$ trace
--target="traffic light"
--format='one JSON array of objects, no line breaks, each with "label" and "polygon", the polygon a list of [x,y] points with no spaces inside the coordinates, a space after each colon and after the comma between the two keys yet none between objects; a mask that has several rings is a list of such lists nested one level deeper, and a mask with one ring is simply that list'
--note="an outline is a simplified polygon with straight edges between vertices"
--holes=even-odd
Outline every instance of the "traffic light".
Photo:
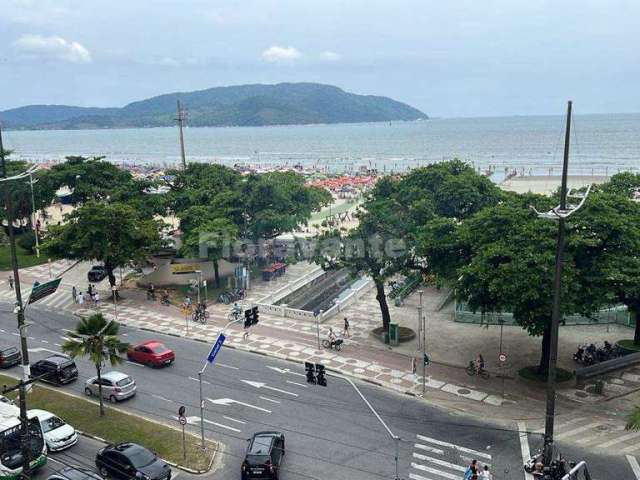
[{"label": "traffic light", "polygon": [[244,321],[244,327],[245,329],[250,327],[252,324],[252,310],[250,309],[248,309],[244,311],[245,320]]},{"label": "traffic light", "polygon": [[307,383],[315,384],[316,382],[315,372],[315,368],[314,364],[309,362],[305,362],[305,366]]},{"label": "traffic light", "polygon": [[259,315],[258,306],[254,306],[251,311],[252,313],[252,320],[251,325],[255,325],[257,324],[259,319]]},{"label": "traffic light", "polygon": [[315,364],[316,370],[316,381],[318,385],[326,387],[327,383],[325,375],[325,369],[324,365],[320,364]]}]

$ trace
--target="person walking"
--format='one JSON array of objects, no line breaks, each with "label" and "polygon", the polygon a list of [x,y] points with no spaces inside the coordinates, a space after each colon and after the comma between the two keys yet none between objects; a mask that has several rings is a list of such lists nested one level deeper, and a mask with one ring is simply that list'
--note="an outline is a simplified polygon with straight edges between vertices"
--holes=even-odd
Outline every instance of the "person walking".
[{"label": "person walking", "polygon": [[464,473],[463,480],[472,480],[474,476],[475,476],[477,480],[478,469],[477,464],[477,460],[473,459],[470,464],[467,468]]},{"label": "person walking", "polygon": [[488,465],[484,465],[479,477],[480,479],[481,480],[493,480],[493,477],[491,473],[490,472]]},{"label": "person walking", "polygon": [[98,306],[100,299],[99,293],[96,290],[93,296],[93,301],[95,306],[98,307]]},{"label": "person walking", "polygon": [[349,332],[350,325],[347,317],[344,317],[344,323],[343,336],[346,337],[350,337],[350,330]]},{"label": "person walking", "polygon": [[75,285],[74,285],[71,292],[73,300],[74,303],[78,303],[77,296],[77,290]]},{"label": "person walking", "polygon": [[84,303],[84,296],[82,292],[79,292],[78,297],[78,303],[81,307]]},{"label": "person walking", "polygon": [[91,283],[89,283],[88,286],[87,291],[87,293],[91,299],[92,295],[93,297],[93,287]]},{"label": "person walking", "polygon": [[11,274],[8,278],[8,282],[11,290],[15,289],[14,288],[14,279],[12,275]]}]

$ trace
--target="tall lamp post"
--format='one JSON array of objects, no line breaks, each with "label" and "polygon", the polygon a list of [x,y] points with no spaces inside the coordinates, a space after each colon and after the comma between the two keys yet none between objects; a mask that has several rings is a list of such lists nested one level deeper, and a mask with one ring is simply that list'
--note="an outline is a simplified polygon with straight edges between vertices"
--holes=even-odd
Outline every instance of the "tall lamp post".
[{"label": "tall lamp post", "polygon": [[[561,314],[561,301],[562,275],[565,239],[565,227],[566,219],[582,207],[589,193],[591,186],[588,187],[585,193],[573,194],[567,191],[567,185],[572,107],[572,102],[568,101],[567,112],[563,164],[560,198],[560,205],[547,212],[541,213],[534,209],[540,218],[558,220],[558,229],[555,259],[554,289],[552,315],[550,330],[549,360],[546,399],[545,432],[543,457],[545,468],[551,465],[553,454],[553,445],[556,387],[556,375],[558,344],[558,334]],[[568,198],[580,199],[578,204],[570,204],[566,203]]]},{"label": "tall lamp post", "polygon": [[35,237],[35,241],[36,255],[39,259],[40,256],[39,243],[39,232],[37,226],[36,227],[37,221],[37,215],[35,203],[34,189],[33,185],[38,182],[38,179],[34,180],[31,171],[29,174],[29,182],[31,192],[32,212],[32,227],[34,231]]},{"label": "tall lamp post", "polygon": [[12,201],[9,184],[10,181],[23,179],[31,175],[37,169],[36,165],[25,171],[11,177],[7,177],[6,160],[6,153],[3,147],[1,126],[0,128],[0,165],[2,177],[0,181],[4,191],[4,200],[9,239],[11,260],[16,298],[14,313],[16,313],[21,344],[22,360],[22,378],[19,389],[20,427],[22,462],[22,475],[28,479],[30,475],[30,466],[31,450],[29,438],[26,398],[27,389],[26,387],[30,374],[26,327],[19,275],[19,270],[16,251],[15,233],[13,226],[13,216]]}]

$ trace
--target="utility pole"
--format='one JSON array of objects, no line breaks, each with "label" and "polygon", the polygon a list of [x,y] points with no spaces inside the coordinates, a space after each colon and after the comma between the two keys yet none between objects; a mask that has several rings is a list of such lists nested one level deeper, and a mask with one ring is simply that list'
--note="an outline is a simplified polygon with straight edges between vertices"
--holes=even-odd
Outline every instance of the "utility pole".
[{"label": "utility pole", "polygon": [[[19,271],[16,252],[15,235],[13,227],[13,215],[9,181],[16,178],[16,177],[7,178],[6,161],[6,156],[2,141],[2,131],[0,125],[0,158],[5,200],[5,209],[8,227],[11,261],[13,273],[16,298],[15,312],[17,315],[17,320],[21,343],[22,361],[22,379],[19,390],[19,400],[21,431],[21,448],[23,459],[23,470],[22,474],[24,478],[30,478],[30,461],[31,453],[29,437],[26,398],[26,394],[27,390],[25,382],[29,381],[30,368],[29,367],[29,356],[27,344],[27,338],[19,275]],[[17,178],[22,178],[18,174]]]},{"label": "utility pole", "polygon": [[183,125],[186,119],[186,115],[185,111],[181,107],[180,100],[177,100],[177,118],[175,119],[178,123],[179,127],[179,133],[181,152],[181,157],[182,165],[183,169],[186,169],[186,160],[184,144],[183,129]]},{"label": "utility pole", "polygon": [[[562,314],[561,309],[561,299],[562,278],[565,238],[565,227],[566,219],[582,207],[590,191],[592,185],[589,185],[585,193],[570,194],[567,189],[572,104],[569,100],[567,110],[563,164],[560,198],[560,205],[545,213],[541,213],[534,209],[540,218],[558,220],[558,229],[555,259],[554,290],[549,343],[549,357],[546,399],[545,432],[543,458],[545,467],[550,466],[553,458],[553,452],[556,388],[556,375],[558,344],[558,336],[559,326]],[[581,199],[577,205],[567,203],[568,198]]]},{"label": "utility pole", "polygon": [[31,193],[32,209],[32,226],[35,236],[35,241],[36,255],[39,259],[40,256],[39,241],[39,232],[37,226],[37,214],[35,204],[34,188],[33,185],[39,181],[37,180],[33,181],[33,175],[29,173],[29,181]]}]

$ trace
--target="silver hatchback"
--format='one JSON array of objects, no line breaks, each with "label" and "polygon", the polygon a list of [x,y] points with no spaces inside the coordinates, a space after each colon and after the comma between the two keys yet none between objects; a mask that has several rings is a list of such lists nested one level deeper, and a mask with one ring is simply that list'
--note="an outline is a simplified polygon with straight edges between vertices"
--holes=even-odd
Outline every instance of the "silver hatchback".
[{"label": "silver hatchback", "polygon": [[[102,392],[103,398],[107,399],[114,403],[134,396],[136,392],[136,383],[130,376],[124,373],[116,371],[110,371],[101,375],[100,383],[102,384]],[[97,376],[90,378],[86,381],[85,392],[88,396],[99,396],[99,381]]]}]

